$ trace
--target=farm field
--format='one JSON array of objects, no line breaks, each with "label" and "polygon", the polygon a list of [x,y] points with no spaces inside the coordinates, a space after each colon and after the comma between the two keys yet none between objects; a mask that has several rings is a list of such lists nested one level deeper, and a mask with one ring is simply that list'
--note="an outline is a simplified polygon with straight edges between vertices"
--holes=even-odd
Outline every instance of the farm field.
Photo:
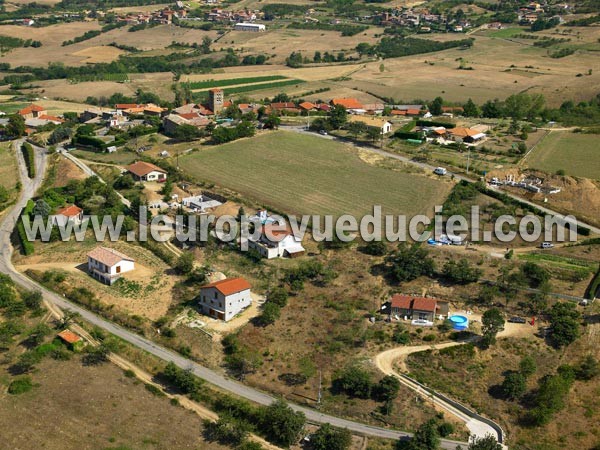
[{"label": "farm field", "polygon": [[597,163],[600,158],[600,149],[598,146],[598,136],[591,134],[581,134],[561,131],[551,132],[551,133],[542,140],[538,146],[531,154],[526,162],[529,167],[542,170],[550,173],[554,173],[558,170],[563,170],[569,175],[594,179],[600,179],[600,168]]},{"label": "farm field", "polygon": [[[43,360],[33,377],[36,386],[29,392],[19,395],[8,395],[3,393],[0,397],[0,421],[3,425],[2,435],[4,448],[43,448],[48,450],[115,449],[155,450],[178,449],[196,449],[219,450],[227,448],[215,443],[209,443],[202,438],[202,420],[193,413],[180,407],[169,404],[168,399],[155,396],[135,379],[125,377],[122,371],[111,364],[96,366],[84,366],[78,356],[69,361]],[[4,381],[6,367],[0,369]]]},{"label": "farm field", "polygon": [[399,172],[371,165],[361,160],[355,151],[341,144],[313,136],[280,131],[211,148],[180,158],[181,166],[191,175],[200,180],[213,183],[232,190],[278,210],[296,214],[353,214],[358,216],[372,211],[373,205],[382,205],[382,210],[395,214],[413,214],[430,212],[433,205],[442,202],[450,187],[450,183],[442,183],[424,176]]}]

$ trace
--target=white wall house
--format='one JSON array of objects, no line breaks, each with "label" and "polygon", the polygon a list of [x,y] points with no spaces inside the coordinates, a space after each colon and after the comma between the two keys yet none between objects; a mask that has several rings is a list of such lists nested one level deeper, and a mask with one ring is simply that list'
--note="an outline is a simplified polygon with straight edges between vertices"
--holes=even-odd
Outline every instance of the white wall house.
[{"label": "white wall house", "polygon": [[294,257],[301,256],[305,251],[302,245],[302,238],[294,236],[291,230],[282,228],[272,224],[267,224],[262,227],[260,235],[258,239],[249,238],[248,243],[248,248],[255,250],[261,254],[264,258],[270,259],[284,257]]},{"label": "white wall house", "polygon": [[71,205],[57,210],[55,214],[50,216],[52,224],[57,226],[64,227],[69,221],[76,225],[81,224],[83,220],[83,210],[75,205]]},{"label": "white wall house", "polygon": [[201,287],[199,305],[202,313],[214,318],[226,321],[230,320],[252,303],[250,284],[244,278],[232,278],[211,283]]},{"label": "white wall house", "polygon": [[167,172],[159,167],[153,164],[142,161],[138,161],[128,166],[127,167],[127,171],[132,174],[133,178],[138,181],[153,181],[162,182],[166,181],[167,177]]},{"label": "white wall house", "polygon": [[120,278],[121,274],[135,269],[134,260],[126,255],[113,249],[99,246],[87,254],[88,258],[88,271],[93,277],[106,284],[112,285],[116,280]]}]

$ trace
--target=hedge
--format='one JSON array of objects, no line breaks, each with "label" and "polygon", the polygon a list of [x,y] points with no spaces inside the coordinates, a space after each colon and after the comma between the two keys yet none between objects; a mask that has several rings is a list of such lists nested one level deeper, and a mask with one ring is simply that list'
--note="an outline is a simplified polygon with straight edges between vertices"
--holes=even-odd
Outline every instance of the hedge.
[{"label": "hedge", "polygon": [[589,286],[587,291],[586,296],[588,299],[593,300],[600,287],[600,268],[592,280]]},{"label": "hedge", "polygon": [[17,222],[17,230],[19,239],[21,244],[21,248],[24,255],[30,255],[34,253],[34,247],[32,243],[27,239],[27,237],[22,219]]},{"label": "hedge", "polygon": [[455,123],[437,121],[421,120],[417,120],[416,125],[419,126],[444,127],[448,129],[451,129],[456,127]]},{"label": "hedge", "polygon": [[33,147],[28,143],[24,142],[21,147],[23,155],[27,168],[29,178],[35,178],[36,175],[35,160]]},{"label": "hedge", "polygon": [[77,145],[95,148],[95,149],[100,150],[104,150],[106,147],[105,142],[98,138],[91,136],[75,136],[72,140],[73,145],[77,146]]},{"label": "hedge", "polygon": [[422,134],[418,132],[417,132],[396,131],[398,132],[394,133],[394,137],[401,139],[408,139],[421,140],[422,138]]}]

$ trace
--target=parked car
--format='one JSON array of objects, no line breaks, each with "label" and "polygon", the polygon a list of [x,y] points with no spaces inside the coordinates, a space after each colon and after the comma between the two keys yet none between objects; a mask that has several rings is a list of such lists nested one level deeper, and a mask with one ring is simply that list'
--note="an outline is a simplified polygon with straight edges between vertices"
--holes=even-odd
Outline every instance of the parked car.
[{"label": "parked car", "polygon": [[434,169],[434,173],[438,175],[442,175],[442,176],[447,174],[447,169],[442,167],[438,167]]},{"label": "parked car", "polygon": [[508,322],[513,323],[525,324],[527,322],[526,319],[517,316],[513,316],[508,319]]},{"label": "parked car", "polygon": [[328,135],[327,131],[325,130],[321,130],[320,129],[319,134],[324,135]]},{"label": "parked car", "polygon": [[540,246],[542,249],[546,249],[553,248],[554,246],[554,244],[550,242],[542,242]]}]

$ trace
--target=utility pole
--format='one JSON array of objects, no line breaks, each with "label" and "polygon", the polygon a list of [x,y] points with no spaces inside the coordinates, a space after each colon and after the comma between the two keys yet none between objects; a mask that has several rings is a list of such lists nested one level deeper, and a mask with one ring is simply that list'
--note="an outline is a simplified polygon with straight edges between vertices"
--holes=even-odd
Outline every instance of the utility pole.
[{"label": "utility pole", "polygon": [[322,395],[322,373],[320,369],[319,371],[319,387],[317,400],[317,404],[321,405]]}]

